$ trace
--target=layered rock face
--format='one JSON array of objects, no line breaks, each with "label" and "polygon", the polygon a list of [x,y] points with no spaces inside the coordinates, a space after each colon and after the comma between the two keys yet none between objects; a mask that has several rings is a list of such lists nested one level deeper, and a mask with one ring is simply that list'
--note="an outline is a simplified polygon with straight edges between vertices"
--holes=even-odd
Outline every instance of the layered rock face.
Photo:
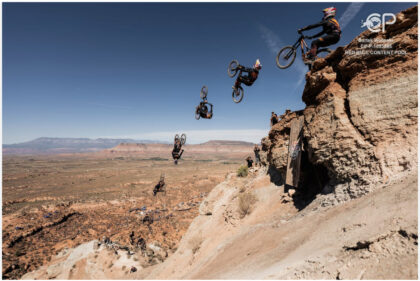
[{"label": "layered rock face", "polygon": [[[373,33],[368,30],[362,33],[345,47],[341,47],[324,59],[318,59],[306,76],[306,83],[302,98],[307,107],[301,112],[286,112],[281,118],[280,122],[271,128],[268,136],[262,140],[263,162],[284,176],[286,168],[290,126],[290,121],[298,115],[304,114],[303,138],[304,142],[304,161],[318,174],[322,169],[328,173],[328,181],[321,180],[324,190],[345,183],[343,199],[360,195],[368,191],[371,184],[388,180],[417,168],[417,113],[418,109],[417,86],[418,29],[417,24],[417,5],[398,14],[396,23],[387,27],[386,32]],[[309,182],[305,178],[309,173],[302,167],[302,184]],[[366,44],[389,44],[390,49],[380,49],[385,46],[366,46]],[[389,51],[383,55],[379,53],[384,50]]]}]

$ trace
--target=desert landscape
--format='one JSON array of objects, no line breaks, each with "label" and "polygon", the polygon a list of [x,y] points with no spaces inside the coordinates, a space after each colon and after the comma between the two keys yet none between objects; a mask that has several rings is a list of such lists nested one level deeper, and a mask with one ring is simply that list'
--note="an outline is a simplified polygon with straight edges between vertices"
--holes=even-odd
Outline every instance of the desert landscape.
[{"label": "desert landscape", "polygon": [[[182,160],[175,166],[171,158],[172,144],[121,142],[101,149],[89,146],[94,152],[57,154],[62,148],[56,145],[45,154],[19,155],[12,153],[29,151],[23,144],[7,148],[10,154],[3,157],[3,212],[2,217],[3,279],[349,279],[418,279],[418,7],[414,6],[397,14],[395,23],[379,34],[365,30],[344,47],[340,47],[324,58],[316,59],[307,75],[302,98],[305,104],[303,109],[294,111],[286,110],[261,140],[261,165],[244,168],[246,156],[253,156],[253,143],[230,141],[210,141],[202,144],[186,145]],[[354,57],[351,53],[359,50],[362,38],[379,39],[393,39],[393,48],[406,51],[405,55],[389,56],[369,53]],[[161,177],[165,176],[166,190],[153,195],[153,189]],[[291,173],[292,163],[298,163],[299,172]],[[33,142],[30,151],[37,151]],[[285,184],[292,177],[292,184]]]},{"label": "desert landscape", "polygon": [[[168,145],[152,144],[151,147],[160,147],[147,152],[141,150],[119,151],[119,147],[137,147],[137,144],[122,144],[112,149],[94,153],[39,155],[7,155],[3,159],[3,278],[16,279],[46,263],[63,249],[72,248],[82,243],[97,239],[101,240],[104,236],[125,246],[134,249],[139,241],[159,243],[163,251],[171,253],[175,251],[180,239],[197,213],[198,207],[202,200],[213,187],[224,180],[227,174],[237,169],[252,152],[252,144],[238,144],[230,155],[228,143],[216,142],[217,146],[222,152],[215,150],[213,145],[201,145],[200,147],[205,153],[191,153],[187,144],[185,155],[178,165],[174,166],[170,152],[172,147]],[[167,191],[153,196],[153,189],[163,173]],[[161,257],[152,257],[146,262],[152,264],[165,258],[166,254]]]}]

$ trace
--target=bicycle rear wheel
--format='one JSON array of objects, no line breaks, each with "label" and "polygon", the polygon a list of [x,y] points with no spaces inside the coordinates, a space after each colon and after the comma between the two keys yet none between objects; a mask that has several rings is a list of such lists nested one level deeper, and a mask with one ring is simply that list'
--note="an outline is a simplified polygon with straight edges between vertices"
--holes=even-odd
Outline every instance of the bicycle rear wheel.
[{"label": "bicycle rear wheel", "polygon": [[331,50],[329,49],[323,48],[325,49],[319,49],[317,53],[317,58],[325,58],[327,55],[331,53]]},{"label": "bicycle rear wheel", "polygon": [[183,146],[186,142],[186,134],[182,134],[181,137],[181,143]]},{"label": "bicycle rear wheel", "polygon": [[281,69],[285,69],[291,66],[293,63],[296,57],[296,49],[292,46],[286,46],[280,50],[276,58],[276,62],[277,66]]},{"label": "bicycle rear wheel", "polygon": [[233,90],[232,94],[232,98],[235,103],[238,103],[242,101],[244,95],[244,91],[242,87],[240,85],[239,87]]}]

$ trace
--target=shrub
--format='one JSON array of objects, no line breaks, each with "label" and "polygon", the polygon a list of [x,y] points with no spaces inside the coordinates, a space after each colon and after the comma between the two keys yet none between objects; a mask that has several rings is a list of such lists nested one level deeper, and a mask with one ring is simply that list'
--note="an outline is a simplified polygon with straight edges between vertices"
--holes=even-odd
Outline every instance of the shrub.
[{"label": "shrub", "polygon": [[248,167],[243,165],[243,166],[240,167],[237,172],[237,176],[240,177],[246,177],[248,174]]},{"label": "shrub", "polygon": [[257,199],[254,194],[250,193],[251,192],[247,192],[239,195],[238,200],[238,207],[241,218],[242,218],[251,213],[252,209],[252,206],[256,203]]},{"label": "shrub", "polygon": [[194,254],[199,250],[203,241],[203,239],[201,235],[195,235],[189,242],[190,246],[193,253]]}]

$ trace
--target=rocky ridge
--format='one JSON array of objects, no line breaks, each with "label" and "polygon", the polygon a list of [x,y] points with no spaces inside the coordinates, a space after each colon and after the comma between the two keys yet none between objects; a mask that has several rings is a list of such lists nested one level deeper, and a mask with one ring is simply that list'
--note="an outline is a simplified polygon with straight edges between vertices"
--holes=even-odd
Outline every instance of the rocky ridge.
[{"label": "rocky ridge", "polygon": [[[284,179],[286,169],[290,127],[291,120],[298,116],[304,116],[303,135],[303,151],[301,185],[300,189],[310,196],[320,192],[335,194],[326,198],[322,204],[332,204],[360,196],[370,191],[376,182],[387,182],[391,178],[402,177],[417,167],[417,113],[418,109],[417,90],[418,51],[417,40],[417,5],[398,14],[396,24],[387,27],[385,33],[373,33],[368,30],[362,33],[345,47],[340,47],[324,59],[319,59],[315,62],[311,71],[306,74],[306,83],[302,98],[306,105],[304,110],[292,112],[288,111],[280,117],[280,121],[271,128],[268,136],[262,139],[262,159],[264,164]],[[388,42],[394,51],[405,51],[399,54],[360,53],[366,40],[373,42]]]}]

